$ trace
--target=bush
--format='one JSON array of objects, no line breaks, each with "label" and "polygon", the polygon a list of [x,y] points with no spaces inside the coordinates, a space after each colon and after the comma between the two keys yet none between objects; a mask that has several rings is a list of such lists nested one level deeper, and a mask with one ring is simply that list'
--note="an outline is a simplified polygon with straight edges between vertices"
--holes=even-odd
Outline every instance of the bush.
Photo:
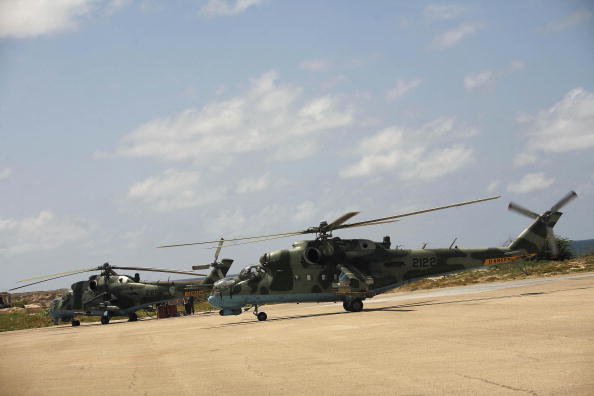
[{"label": "bush", "polygon": [[574,255],[571,249],[571,242],[568,238],[555,235],[555,239],[557,243],[559,253],[555,258],[552,254],[549,246],[546,244],[545,248],[537,257],[538,259],[543,260],[554,260],[561,261],[568,260],[574,258]]}]

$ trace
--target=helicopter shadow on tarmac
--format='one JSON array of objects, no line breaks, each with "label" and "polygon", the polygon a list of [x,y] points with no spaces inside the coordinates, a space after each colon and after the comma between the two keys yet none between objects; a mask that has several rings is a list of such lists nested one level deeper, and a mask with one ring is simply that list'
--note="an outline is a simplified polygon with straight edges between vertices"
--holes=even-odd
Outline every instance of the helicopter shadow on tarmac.
[{"label": "helicopter shadow on tarmac", "polygon": [[[590,289],[594,287],[579,287],[577,288],[570,288],[554,290],[543,292],[530,292],[500,296],[450,300],[446,301],[438,301],[430,300],[422,301],[406,304],[401,304],[390,306],[375,308],[366,308],[362,311],[356,313],[339,311],[335,312],[320,313],[273,317],[268,319],[269,322],[301,319],[339,315],[361,314],[379,312],[417,312],[416,307],[433,306],[452,304],[461,304],[500,300],[512,298],[533,297],[567,291]],[[205,329],[212,329],[248,325],[257,325],[261,322],[250,320],[228,323],[215,326],[206,327]]]},{"label": "helicopter shadow on tarmac", "polygon": [[[330,312],[324,313],[308,314],[285,316],[281,316],[267,319],[269,322],[302,319],[320,317],[339,315],[345,315],[352,314],[352,312],[341,311],[337,312]],[[409,312],[416,311],[412,309],[401,309],[397,306],[392,307],[374,308],[367,309],[357,313],[359,314],[363,314],[367,312],[382,311]],[[260,323],[252,320],[246,320],[244,321],[228,323],[215,326],[208,327],[205,329],[211,329],[247,325],[254,325]]]}]

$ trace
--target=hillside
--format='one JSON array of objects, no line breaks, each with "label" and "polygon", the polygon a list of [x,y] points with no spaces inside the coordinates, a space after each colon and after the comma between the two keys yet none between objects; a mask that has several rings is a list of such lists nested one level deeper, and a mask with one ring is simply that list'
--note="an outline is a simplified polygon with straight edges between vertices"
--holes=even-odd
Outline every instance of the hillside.
[{"label": "hillside", "polygon": [[575,256],[580,256],[594,254],[594,239],[588,239],[590,240],[570,241],[570,248],[572,252]]}]

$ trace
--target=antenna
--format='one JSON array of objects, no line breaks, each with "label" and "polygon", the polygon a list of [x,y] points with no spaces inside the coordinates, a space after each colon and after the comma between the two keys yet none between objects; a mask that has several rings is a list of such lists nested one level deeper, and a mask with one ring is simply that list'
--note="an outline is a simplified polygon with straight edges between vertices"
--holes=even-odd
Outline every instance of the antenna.
[{"label": "antenna", "polygon": [[450,249],[452,249],[452,247],[458,238],[457,237],[455,238],[454,239],[451,244],[449,248]]}]

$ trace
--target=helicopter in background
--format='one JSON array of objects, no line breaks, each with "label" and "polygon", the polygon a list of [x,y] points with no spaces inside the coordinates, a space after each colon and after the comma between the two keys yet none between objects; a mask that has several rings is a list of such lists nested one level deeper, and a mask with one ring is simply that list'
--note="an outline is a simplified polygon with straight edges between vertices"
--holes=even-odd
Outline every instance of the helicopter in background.
[{"label": "helicopter in background", "polygon": [[[222,242],[221,240],[213,263],[194,267],[202,269],[213,267],[208,275],[185,271],[141,267],[115,266],[106,263],[101,266],[28,279],[21,282],[37,279],[44,279],[11,289],[14,290],[55,279],[99,270],[99,274],[91,275],[88,280],[73,283],[69,292],[51,302],[49,312],[55,325],[61,320],[65,322],[71,322],[72,326],[79,326],[81,322],[75,318],[80,315],[101,316],[101,324],[108,324],[112,316],[128,316],[129,321],[136,321],[138,317],[136,311],[186,296],[209,295],[215,282],[225,277],[233,261],[227,258],[217,262]],[[167,281],[141,282],[139,272],[133,276],[118,274],[115,269],[157,272],[194,276],[207,276],[202,279],[196,279],[176,281]]]},{"label": "helicopter in background", "polygon": [[[241,244],[306,234],[316,234],[316,239],[296,242],[291,248],[263,254],[258,265],[246,266],[237,277],[216,281],[208,301],[212,305],[220,308],[220,315],[237,315],[252,308],[259,321],[267,320],[266,312],[258,312],[258,307],[264,304],[294,302],[331,302],[342,301],[345,311],[357,312],[363,310],[363,300],[385,292],[405,283],[426,277],[533,257],[548,244],[554,255],[559,251],[552,229],[562,214],[558,211],[578,194],[572,191],[541,215],[510,202],[509,209],[532,218],[534,222],[514,239],[507,247],[501,247],[466,249],[452,248],[411,250],[395,248],[391,249],[390,237],[386,236],[381,243],[365,239],[343,239],[331,236],[333,231],[343,229],[389,223],[399,218],[497,199],[498,196],[355,223],[344,224],[359,212],[349,212],[330,223],[322,222],[319,226],[300,231],[229,239],[227,241],[247,241],[233,244]],[[209,244],[217,241],[207,241],[181,245]]]}]

